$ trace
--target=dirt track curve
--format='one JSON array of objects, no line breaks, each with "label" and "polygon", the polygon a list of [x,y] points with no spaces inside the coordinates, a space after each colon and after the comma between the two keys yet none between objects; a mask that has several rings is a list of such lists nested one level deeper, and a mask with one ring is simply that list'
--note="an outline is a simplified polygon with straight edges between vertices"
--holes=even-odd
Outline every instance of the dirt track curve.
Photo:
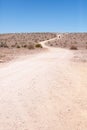
[{"label": "dirt track curve", "polygon": [[45,46],[45,42],[40,43],[49,50],[40,54],[36,54],[32,56],[26,57],[20,60],[14,61],[11,62],[7,64],[0,68],[0,130],[87,130],[87,63],[80,63],[72,62],[71,59],[73,55],[73,52],[69,50],[57,48],[49,47]]}]

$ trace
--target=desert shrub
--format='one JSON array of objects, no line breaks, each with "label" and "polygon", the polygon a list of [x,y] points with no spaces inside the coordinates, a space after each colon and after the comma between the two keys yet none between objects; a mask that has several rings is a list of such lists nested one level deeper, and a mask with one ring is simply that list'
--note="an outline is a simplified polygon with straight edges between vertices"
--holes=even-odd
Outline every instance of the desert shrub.
[{"label": "desert shrub", "polygon": [[53,44],[50,44],[50,46],[53,46]]},{"label": "desert shrub", "polygon": [[8,48],[8,45],[5,43],[1,42],[0,45],[0,47]]},{"label": "desert shrub", "polygon": [[18,48],[21,48],[21,46],[19,45],[15,46]]},{"label": "desert shrub", "polygon": [[77,50],[79,49],[75,46],[73,45],[69,48],[72,50]]},{"label": "desert shrub", "polygon": [[16,47],[14,46],[16,45],[11,45],[12,48]]},{"label": "desert shrub", "polygon": [[33,40],[37,43],[38,41],[38,39]]},{"label": "desert shrub", "polygon": [[34,49],[35,48],[33,44],[29,44],[28,47],[28,49]]},{"label": "desert shrub", "polygon": [[0,45],[0,47],[3,47],[3,42],[1,42]]},{"label": "desert shrub", "polygon": [[16,41],[15,46],[19,44],[17,43]]},{"label": "desert shrub", "polygon": [[38,43],[38,44],[35,45],[36,48],[42,48],[42,45]]},{"label": "desert shrub", "polygon": [[22,47],[27,48],[27,45],[25,44],[23,45],[22,46]]},{"label": "desert shrub", "polygon": [[8,47],[7,43],[4,43],[4,47],[7,48],[8,48]]}]

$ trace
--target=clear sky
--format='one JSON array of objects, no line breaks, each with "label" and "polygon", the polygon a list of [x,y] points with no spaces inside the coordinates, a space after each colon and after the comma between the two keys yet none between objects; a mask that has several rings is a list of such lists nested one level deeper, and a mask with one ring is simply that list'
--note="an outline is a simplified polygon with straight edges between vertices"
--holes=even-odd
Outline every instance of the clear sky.
[{"label": "clear sky", "polygon": [[0,33],[4,33],[19,32],[87,32],[87,0],[0,0]]}]

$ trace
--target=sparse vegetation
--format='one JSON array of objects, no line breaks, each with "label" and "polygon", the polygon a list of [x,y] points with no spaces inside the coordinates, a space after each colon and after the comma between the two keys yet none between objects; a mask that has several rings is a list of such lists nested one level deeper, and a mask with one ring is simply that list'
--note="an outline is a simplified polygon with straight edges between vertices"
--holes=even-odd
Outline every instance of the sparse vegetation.
[{"label": "sparse vegetation", "polygon": [[33,44],[30,44],[26,47],[29,49],[34,49],[35,48]]},{"label": "sparse vegetation", "polygon": [[8,46],[5,42],[1,42],[0,45],[0,47],[8,48]]},{"label": "sparse vegetation", "polygon": [[53,46],[53,44],[50,44],[50,46]]},{"label": "sparse vegetation", "polygon": [[11,48],[9,49],[14,48],[18,48],[22,49],[23,48],[28,49],[26,48],[30,49],[41,48],[43,47],[39,44],[39,42],[50,39],[56,37],[56,34],[54,33],[24,33],[18,34],[20,33],[16,33],[14,34],[0,34],[0,49],[1,47],[6,48]]},{"label": "sparse vegetation", "polygon": [[75,46],[73,45],[69,48],[72,50],[77,50],[79,49]]},{"label": "sparse vegetation", "polygon": [[27,45],[25,44],[21,46],[24,48],[27,48]]},{"label": "sparse vegetation", "polygon": [[42,45],[38,43],[38,44],[35,45],[36,48],[42,48]]},{"label": "sparse vegetation", "polygon": [[15,46],[18,48],[21,48],[20,45]]},{"label": "sparse vegetation", "polygon": [[[0,34],[0,51],[1,57],[0,55],[0,60],[8,58],[6,59],[10,60],[8,59],[13,59],[14,58],[12,56],[16,56],[15,55],[20,53],[21,52],[22,54],[27,52],[27,54],[34,52],[36,48],[41,51],[42,50],[37,48],[42,48],[42,45],[40,43],[41,41],[45,41],[46,40],[51,39],[57,36],[56,33],[19,33],[21,34],[16,33],[14,34]],[[57,39],[56,40],[48,41],[46,44],[49,46],[58,47],[67,48],[71,50],[75,50],[86,49],[87,52],[87,33],[65,33],[63,34],[57,34],[59,35]],[[78,52],[77,50],[75,53]],[[12,57],[12,58],[9,58],[11,57]],[[30,50],[32,51],[29,51]]]},{"label": "sparse vegetation", "polygon": [[0,44],[0,47],[4,47],[4,43],[2,41]]},{"label": "sparse vegetation", "polygon": [[75,49],[76,51],[76,49],[72,47],[76,46],[76,48],[81,49],[86,49],[87,41],[87,33],[61,33],[63,34],[58,34],[58,39],[57,39],[54,41],[50,41],[46,44],[49,46],[60,47],[64,48],[68,48]]}]

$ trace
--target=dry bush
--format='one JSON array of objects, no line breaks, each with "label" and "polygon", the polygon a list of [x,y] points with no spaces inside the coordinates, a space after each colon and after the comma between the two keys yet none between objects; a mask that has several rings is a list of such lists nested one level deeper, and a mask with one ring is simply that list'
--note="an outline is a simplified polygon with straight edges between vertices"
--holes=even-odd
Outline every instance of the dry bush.
[{"label": "dry bush", "polygon": [[53,46],[53,44],[50,44],[50,46]]},{"label": "dry bush", "polygon": [[7,48],[8,48],[8,46],[5,42],[4,47]]},{"label": "dry bush", "polygon": [[[26,49],[26,44],[31,43],[29,42],[34,43],[38,43],[42,41],[50,39],[56,37],[56,34],[54,33],[13,33],[15,34],[12,33],[10,34],[0,34],[0,44],[1,42],[6,43],[4,42],[8,43],[8,46],[11,47],[17,47],[16,43],[15,45],[16,42],[20,44],[19,45],[22,47],[25,47]],[[2,44],[1,46],[3,46]]]},{"label": "dry bush", "polygon": [[20,48],[22,47],[18,44],[17,43],[16,48]]},{"label": "dry bush", "polygon": [[34,49],[35,48],[33,44],[30,44],[26,47],[29,49]]},{"label": "dry bush", "polygon": [[[11,34],[0,34],[0,43],[0,47],[8,47],[6,46],[10,47],[17,47],[17,45],[15,43],[17,42],[20,47],[27,48],[28,48],[28,44],[34,44],[34,48],[37,42],[37,44],[40,42],[46,40],[51,39],[55,37],[56,37],[57,34],[56,33],[17,33],[13,34],[13,33]],[[59,35],[59,39],[55,41],[48,42],[47,45],[58,47],[70,48],[72,45],[76,45],[78,48],[78,49],[82,48],[86,48],[87,40],[87,33],[61,33],[63,34],[58,34]],[[4,45],[3,45],[5,42],[7,45],[8,46]],[[2,44],[1,45],[1,42],[4,43]]]},{"label": "dry bush", "polygon": [[0,47],[4,47],[4,45],[2,41],[0,44]]},{"label": "dry bush", "polygon": [[6,43],[2,42],[0,43],[0,47],[8,48],[8,45]]},{"label": "dry bush", "polygon": [[35,45],[36,48],[42,48],[42,45],[38,43],[38,44]]},{"label": "dry bush", "polygon": [[14,48],[15,46],[16,45],[11,45],[11,48]]},{"label": "dry bush", "polygon": [[77,46],[72,45],[70,48],[72,50],[78,50]]},{"label": "dry bush", "polygon": [[27,44],[23,44],[25,45],[22,45],[22,47],[27,48]]}]

